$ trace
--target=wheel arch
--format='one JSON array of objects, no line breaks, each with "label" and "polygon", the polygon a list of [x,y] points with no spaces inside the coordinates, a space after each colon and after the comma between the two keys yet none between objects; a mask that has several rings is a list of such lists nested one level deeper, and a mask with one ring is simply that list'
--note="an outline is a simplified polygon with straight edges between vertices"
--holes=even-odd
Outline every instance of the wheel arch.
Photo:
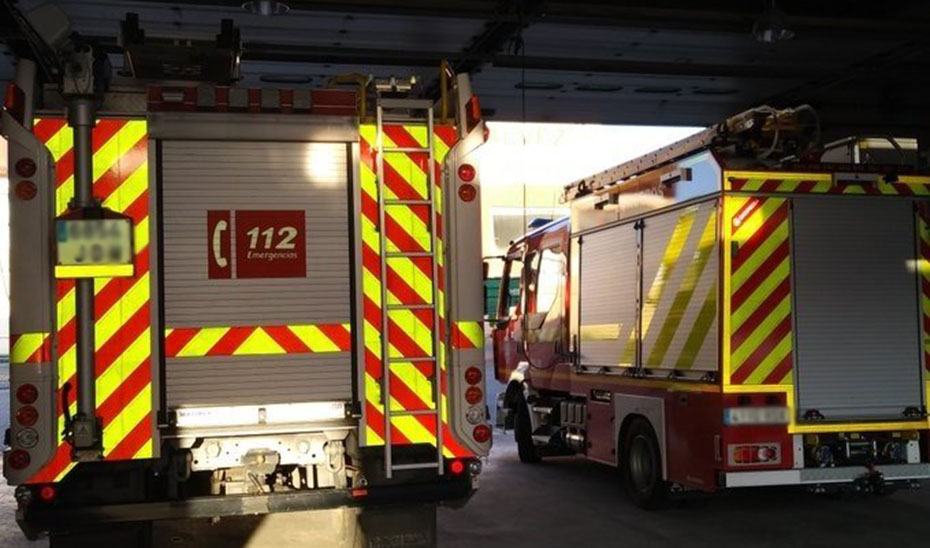
[{"label": "wheel arch", "polygon": [[657,438],[662,464],[662,476],[664,480],[668,479],[668,465],[665,418],[665,399],[656,397],[622,394],[614,394],[614,424],[616,425],[615,438],[617,450],[617,466],[623,466],[624,442],[625,436],[631,424],[637,419],[643,419],[651,426]]}]

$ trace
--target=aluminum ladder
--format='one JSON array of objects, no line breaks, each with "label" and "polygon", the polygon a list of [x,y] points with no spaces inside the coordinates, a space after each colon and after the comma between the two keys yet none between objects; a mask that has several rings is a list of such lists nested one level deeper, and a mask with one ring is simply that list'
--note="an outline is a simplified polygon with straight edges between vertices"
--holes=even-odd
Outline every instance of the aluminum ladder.
[{"label": "aluminum ladder", "polygon": [[[441,387],[440,380],[440,327],[436,220],[437,216],[434,143],[434,128],[433,103],[428,100],[379,98],[377,105],[376,165],[379,212],[379,239],[381,283],[381,340],[382,374],[381,385],[385,424],[385,440],[384,457],[386,478],[391,479],[395,471],[435,468],[440,476],[443,472],[443,457]],[[387,293],[387,273],[388,259],[394,257],[429,258],[432,266],[432,298],[429,304],[388,304]],[[432,382],[433,410],[391,410],[390,373],[392,363],[433,361]],[[429,206],[429,216],[430,248],[424,252],[388,252],[385,224],[386,205]],[[390,357],[389,312],[396,310],[425,310],[432,311],[432,353],[428,356],[408,358]],[[391,434],[391,418],[401,416],[435,416],[436,460],[395,464]],[[427,185],[426,198],[421,200],[385,199],[384,156],[392,153],[428,153]],[[384,147],[384,123],[422,125],[423,117],[415,117],[410,114],[419,111],[426,112],[427,147]]]}]

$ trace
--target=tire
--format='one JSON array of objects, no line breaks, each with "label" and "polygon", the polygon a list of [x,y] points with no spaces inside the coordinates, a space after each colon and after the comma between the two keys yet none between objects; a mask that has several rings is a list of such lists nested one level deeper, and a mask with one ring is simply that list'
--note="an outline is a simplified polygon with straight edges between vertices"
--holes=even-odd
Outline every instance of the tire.
[{"label": "tire", "polygon": [[623,438],[621,469],[625,488],[628,496],[635,505],[643,509],[652,510],[663,508],[668,502],[668,483],[662,479],[662,461],[660,448],[654,429],[645,418],[635,418],[628,427]]},{"label": "tire", "polygon": [[529,414],[528,405],[521,394],[516,400],[515,405],[515,417],[514,434],[520,461],[524,463],[538,463],[541,459],[538,451],[532,439],[532,427]]}]

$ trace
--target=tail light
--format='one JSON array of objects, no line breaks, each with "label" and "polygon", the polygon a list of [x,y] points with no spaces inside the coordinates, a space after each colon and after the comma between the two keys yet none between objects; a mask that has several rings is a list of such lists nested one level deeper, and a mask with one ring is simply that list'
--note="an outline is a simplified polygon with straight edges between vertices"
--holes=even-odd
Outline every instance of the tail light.
[{"label": "tail light", "polygon": [[469,367],[465,372],[464,376],[466,381],[470,385],[474,385],[478,384],[481,380],[483,376],[482,372],[479,368],[475,367]]},{"label": "tail light", "polygon": [[10,467],[17,470],[21,470],[27,468],[31,462],[31,456],[24,450],[19,449],[11,451],[8,455],[8,463]]},{"label": "tail light", "polygon": [[483,396],[482,390],[475,386],[470,386],[465,392],[465,399],[468,403],[472,405],[476,404],[480,402]]},{"label": "tail light", "polygon": [[780,444],[772,442],[771,443],[753,444],[734,444],[728,446],[729,464],[734,465],[771,465],[780,463]]},{"label": "tail light", "polygon": [[24,201],[29,201],[36,197],[38,191],[36,185],[32,181],[24,180],[17,183],[14,190],[17,197]]},{"label": "tail light", "polygon": [[465,463],[461,460],[453,460],[449,466],[449,471],[454,475],[461,475],[465,470]]},{"label": "tail light", "polygon": [[26,405],[17,410],[16,415],[16,419],[18,423],[24,426],[31,426],[35,425],[38,419],[38,412],[34,406]]},{"label": "tail light", "polygon": [[18,388],[16,393],[17,399],[20,403],[28,405],[36,402],[38,398],[38,390],[36,386],[32,384],[23,384]]},{"label": "tail light", "polygon": [[54,502],[55,498],[57,497],[57,493],[56,488],[52,485],[42,485],[38,490],[38,496],[41,501],[47,504]]},{"label": "tail light", "polygon": [[465,202],[471,202],[476,198],[477,194],[477,190],[475,186],[471,184],[466,183],[461,185],[458,190],[458,194],[460,199]]},{"label": "tail light", "polygon": [[491,436],[491,431],[490,427],[485,424],[482,424],[475,427],[473,431],[473,437],[476,442],[480,443],[484,443],[490,440]]},{"label": "tail light", "polygon": [[30,158],[20,158],[15,164],[15,171],[18,176],[25,178],[32,177],[36,173],[37,169],[36,163]]},{"label": "tail light", "polygon": [[464,182],[469,183],[474,180],[476,175],[476,171],[475,167],[470,164],[463,164],[459,166],[457,173],[460,180]]}]

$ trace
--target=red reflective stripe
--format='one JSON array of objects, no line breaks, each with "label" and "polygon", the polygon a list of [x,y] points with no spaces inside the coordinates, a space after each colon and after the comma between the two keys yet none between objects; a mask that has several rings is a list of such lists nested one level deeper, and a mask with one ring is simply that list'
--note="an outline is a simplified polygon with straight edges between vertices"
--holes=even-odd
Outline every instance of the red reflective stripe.
[{"label": "red reflective stripe", "polygon": [[777,384],[781,383],[792,369],[793,363],[792,355],[788,353],[783,359],[764,380],[762,384]]},{"label": "red reflective stripe", "polygon": [[232,354],[257,328],[249,326],[247,327],[231,327],[206,353],[207,356],[227,356]]},{"label": "red reflective stripe", "polygon": [[410,183],[407,179],[400,174],[386,161],[383,163],[384,177],[384,185],[394,193],[397,199],[416,200],[424,199],[424,196],[419,193]]},{"label": "red reflective stripe", "polygon": [[730,178],[729,181],[731,186],[731,190],[738,191],[748,182],[748,179],[742,178]]},{"label": "red reflective stripe", "polygon": [[402,304],[425,304],[426,300],[424,299],[406,283],[406,281],[389,266],[387,280],[387,286],[390,293],[397,297]]},{"label": "red reflective stripe", "polygon": [[117,190],[141,165],[147,161],[147,138],[143,136],[133,147],[119,158],[112,167],[102,174],[94,183],[94,193],[100,200],[105,200]]},{"label": "red reflective stripe", "polygon": [[310,351],[310,348],[286,326],[268,326],[262,328],[272,339],[284,349],[286,353],[305,353]]},{"label": "red reflective stripe", "polygon": [[392,125],[384,125],[383,130],[385,134],[396,146],[406,148],[424,148],[407,130],[404,126],[391,124]]},{"label": "red reflective stripe", "polygon": [[131,459],[133,455],[141,449],[150,438],[151,432],[151,414],[146,414],[139,422],[119,443],[106,457],[107,460],[122,460]]},{"label": "red reflective stripe", "polygon": [[764,320],[768,318],[772,311],[788,296],[790,289],[790,283],[787,277],[765,299],[752,313],[746,320],[733,334],[731,338],[731,347],[735,352],[742,344]]},{"label": "red reflective stripe", "polygon": [[807,193],[813,190],[817,184],[817,181],[802,181],[799,185],[795,190],[795,192],[800,193]]},{"label": "red reflective stripe", "polygon": [[774,192],[778,191],[781,184],[786,181],[780,179],[768,179],[761,184],[759,191],[762,192]]},{"label": "red reflective stripe", "polygon": [[151,363],[149,358],[144,358],[135,368],[107,398],[104,402],[97,406],[97,411],[102,420],[105,428],[151,381]]},{"label": "red reflective stripe", "polygon": [[780,323],[750,355],[745,361],[731,376],[731,382],[734,384],[742,384],[756,369],[759,365],[774,349],[791,330],[791,318],[789,314]]},{"label": "red reflective stripe", "polygon": [[45,463],[43,467],[25,483],[31,484],[36,483],[49,483],[54,482],[58,475],[67,468],[71,461],[71,447],[69,443],[62,442],[57,448],[51,459]]},{"label": "red reflective stripe", "polygon": [[744,282],[733,294],[731,302],[731,309],[736,311],[745,301],[769,276],[783,261],[787,259],[789,252],[789,243],[786,239],[772,253]]},{"label": "red reflective stripe", "polygon": [[787,221],[787,204],[780,205],[755,233],[753,233],[739,249],[735,257],[733,257],[731,272],[735,273],[739,268],[753,253],[782,223]]},{"label": "red reflective stripe", "polygon": [[106,343],[102,345],[96,352],[95,366],[96,376],[100,375],[122,355],[145,331],[149,327],[150,313],[150,304],[146,302],[122,324]]},{"label": "red reflective stripe", "polygon": [[46,144],[59,131],[66,126],[66,120],[62,118],[42,118],[33,128],[33,133],[40,142]]},{"label": "red reflective stripe", "polygon": [[192,340],[197,333],[198,329],[182,328],[177,328],[172,330],[170,334],[165,339],[164,344],[166,357],[176,357],[181,350]]},{"label": "red reflective stripe", "polygon": [[391,217],[385,214],[385,225],[387,238],[402,252],[424,252],[429,249],[421,246],[419,242],[415,239]]},{"label": "red reflective stripe", "polygon": [[340,324],[320,324],[315,326],[321,331],[341,350],[350,350],[352,345],[351,340],[351,333],[347,328]]}]

